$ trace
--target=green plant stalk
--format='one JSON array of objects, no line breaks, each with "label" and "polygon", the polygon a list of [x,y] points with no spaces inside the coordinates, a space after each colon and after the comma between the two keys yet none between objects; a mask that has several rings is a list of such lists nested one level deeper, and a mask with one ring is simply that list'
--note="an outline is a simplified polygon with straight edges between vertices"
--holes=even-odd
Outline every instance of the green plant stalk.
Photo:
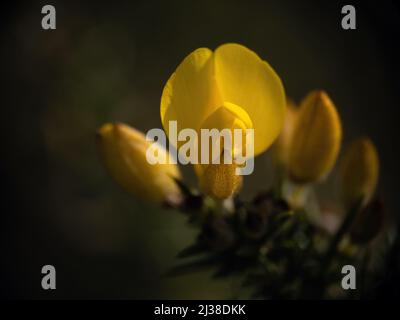
[{"label": "green plant stalk", "polygon": [[[349,230],[354,221],[356,216],[360,209],[362,204],[362,199],[359,199],[355,204],[349,211],[339,229],[332,240],[324,256],[323,256],[320,268],[320,272],[318,274],[318,278],[323,279],[324,274],[328,269],[334,256],[337,251],[338,246],[343,238]],[[323,294],[324,288],[320,288],[320,294]],[[322,285],[325,287],[325,283]]]}]

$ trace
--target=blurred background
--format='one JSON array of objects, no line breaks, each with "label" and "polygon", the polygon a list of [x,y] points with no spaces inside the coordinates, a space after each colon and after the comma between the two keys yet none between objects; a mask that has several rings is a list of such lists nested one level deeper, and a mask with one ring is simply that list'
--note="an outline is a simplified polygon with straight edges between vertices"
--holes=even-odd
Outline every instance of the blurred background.
[{"label": "blurred background", "polygon": [[[2,11],[2,68],[3,72],[1,180],[3,187],[1,206],[1,260],[0,291],[4,298],[162,298],[229,298],[237,286],[236,280],[222,281],[211,280],[207,272],[169,279],[162,276],[174,263],[177,252],[192,242],[196,232],[185,225],[185,217],[174,211],[163,210],[134,198],[120,189],[106,173],[97,157],[94,138],[96,129],[104,122],[121,121],[144,131],[161,126],[159,114],[160,97],[164,84],[183,58],[194,49],[205,46],[213,49],[225,42],[238,42],[252,49],[271,64],[281,78],[288,96],[298,102],[310,90],[319,88],[327,91],[341,114],[344,130],[344,145],[361,134],[370,136],[378,148],[381,164],[379,190],[390,213],[398,216],[398,145],[399,69],[400,9],[393,1],[364,1],[359,4],[352,1],[239,1],[225,0],[181,1],[122,1],[82,2],[53,0],[9,3]],[[253,175],[246,178],[242,194],[244,198],[268,187],[272,181],[271,164],[267,153],[257,158]],[[57,272],[57,290],[44,291],[41,287],[41,267],[46,264],[54,265]],[[346,4],[354,4],[357,15],[357,29],[344,31],[341,27],[341,7]],[[41,27],[41,9],[46,3],[56,7],[57,29],[45,31]],[[318,190],[323,194],[332,195],[332,177]],[[184,168],[185,177],[192,185],[196,183],[190,168]]]}]

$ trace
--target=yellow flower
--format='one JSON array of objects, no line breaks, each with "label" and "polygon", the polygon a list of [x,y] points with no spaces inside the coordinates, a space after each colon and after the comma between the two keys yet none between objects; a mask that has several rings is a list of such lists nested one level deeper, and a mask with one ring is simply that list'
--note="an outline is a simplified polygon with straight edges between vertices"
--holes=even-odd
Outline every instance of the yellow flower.
[{"label": "yellow flower", "polygon": [[[239,44],[224,44],[217,48],[214,52],[207,48],[200,48],[189,54],[177,68],[166,84],[162,93],[160,113],[163,126],[169,136],[169,121],[177,121],[178,132],[183,129],[188,128],[195,129],[199,136],[200,129],[254,129],[254,156],[264,152],[272,143],[278,135],[282,127],[285,107],[285,97],[282,84],[278,76],[268,64],[257,56],[254,52]],[[217,198],[226,198],[236,192],[240,184],[241,177],[232,177],[235,173],[235,163],[230,165],[222,163],[219,165],[196,165],[195,169],[204,191]]]},{"label": "yellow flower", "polygon": [[287,103],[283,127],[273,147],[273,156],[275,161],[279,164],[287,167],[289,159],[290,145],[293,135],[293,131],[298,108],[294,103],[294,102],[287,98]]},{"label": "yellow flower", "polygon": [[[146,158],[146,152],[151,143],[147,141],[144,134],[124,124],[119,123],[115,124],[107,123],[100,128],[97,134],[97,144],[99,152],[104,164],[116,182],[129,192],[145,200],[160,203],[165,203],[171,205],[177,205],[182,199],[179,187],[175,183],[174,178],[180,178],[180,173],[178,167],[172,164],[159,164],[151,165]],[[159,146],[157,152],[164,154],[167,152],[163,147]]]},{"label": "yellow flower", "polygon": [[367,138],[359,138],[351,143],[347,149],[341,164],[340,170],[341,182],[341,189],[344,201],[346,206],[350,206],[363,197],[364,203],[369,201],[373,195],[377,184],[379,172],[379,160],[377,151],[372,141]]},{"label": "yellow flower", "polygon": [[342,134],[340,118],[333,103],[324,91],[313,91],[307,95],[301,104],[297,114],[293,131],[288,163],[290,178],[295,182],[303,184],[320,180],[330,172],[336,161],[340,148]]}]

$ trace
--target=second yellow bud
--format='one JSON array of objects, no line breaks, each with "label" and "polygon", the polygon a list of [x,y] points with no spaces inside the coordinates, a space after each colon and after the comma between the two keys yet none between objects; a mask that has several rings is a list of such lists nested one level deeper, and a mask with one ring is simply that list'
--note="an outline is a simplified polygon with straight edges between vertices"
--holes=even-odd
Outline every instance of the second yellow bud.
[{"label": "second yellow bud", "polygon": [[[146,158],[146,152],[151,143],[146,139],[143,133],[124,124],[119,123],[115,124],[108,123],[102,126],[97,133],[97,144],[99,152],[104,164],[113,178],[127,191],[145,200],[158,203],[166,203],[172,205],[178,205],[182,200],[182,196],[179,188],[173,179],[180,178],[180,172],[177,166],[169,163],[151,165]],[[159,145],[157,152],[169,155],[168,151]]]},{"label": "second yellow bud", "polygon": [[323,91],[313,91],[306,96],[297,111],[291,134],[290,149],[288,155],[288,169],[290,177],[294,182],[303,184],[317,181],[325,177],[332,169],[336,161],[340,148],[342,136],[341,122],[335,106],[327,94]]},{"label": "second yellow bud", "polygon": [[347,149],[341,164],[340,170],[341,178],[341,192],[346,206],[350,206],[363,197],[364,203],[369,201],[373,195],[377,184],[379,172],[379,161],[378,154],[374,145],[370,139],[366,138],[359,138],[351,143]]}]

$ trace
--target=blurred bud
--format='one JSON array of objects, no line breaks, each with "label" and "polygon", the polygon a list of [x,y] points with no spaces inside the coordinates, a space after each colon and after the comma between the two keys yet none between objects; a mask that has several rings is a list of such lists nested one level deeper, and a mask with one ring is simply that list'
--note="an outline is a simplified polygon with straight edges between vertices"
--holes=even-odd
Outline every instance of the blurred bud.
[{"label": "blurred bud", "polygon": [[339,152],[342,134],[340,118],[333,103],[324,91],[314,91],[307,95],[301,104],[296,117],[290,145],[290,149],[288,162],[290,178],[297,183],[306,183],[318,181],[326,176],[331,170],[334,165]]},{"label": "blurred bud", "polygon": [[340,170],[341,182],[341,189],[344,202],[346,207],[351,206],[356,201],[361,198],[364,200],[363,203],[367,203],[373,195],[377,184],[379,172],[379,161],[377,152],[375,147],[371,140],[367,138],[359,138],[351,143],[347,149],[341,164]]},{"label": "blurred bud", "polygon": [[369,203],[366,207],[361,210],[357,215],[350,231],[351,240],[355,243],[360,244],[365,244],[369,242],[375,238],[380,232],[383,228],[385,217],[385,213],[383,204],[380,199],[375,199]]},{"label": "blurred bud", "polygon": [[282,129],[274,145],[273,150],[273,155],[274,159],[277,163],[287,167],[289,158],[290,144],[292,139],[294,126],[297,112],[297,107],[294,102],[287,98],[287,107],[285,113],[284,123]]},{"label": "blurred bud", "polygon": [[217,199],[225,199],[232,196],[240,189],[242,182],[242,176],[236,174],[237,164],[226,164],[222,163],[220,164],[210,164],[206,166],[202,174],[198,175],[201,189],[207,194]]},{"label": "blurred bud", "polygon": [[[151,142],[147,141],[144,134],[124,124],[119,123],[115,124],[108,123],[103,125],[99,130],[97,134],[97,144],[99,152],[105,166],[113,178],[127,191],[147,201],[176,206],[180,204],[182,200],[181,192],[174,179],[180,178],[180,173],[178,167],[173,164],[159,164],[151,165],[146,158],[146,151]],[[167,152],[163,147],[159,146],[158,152],[163,154]]]}]

